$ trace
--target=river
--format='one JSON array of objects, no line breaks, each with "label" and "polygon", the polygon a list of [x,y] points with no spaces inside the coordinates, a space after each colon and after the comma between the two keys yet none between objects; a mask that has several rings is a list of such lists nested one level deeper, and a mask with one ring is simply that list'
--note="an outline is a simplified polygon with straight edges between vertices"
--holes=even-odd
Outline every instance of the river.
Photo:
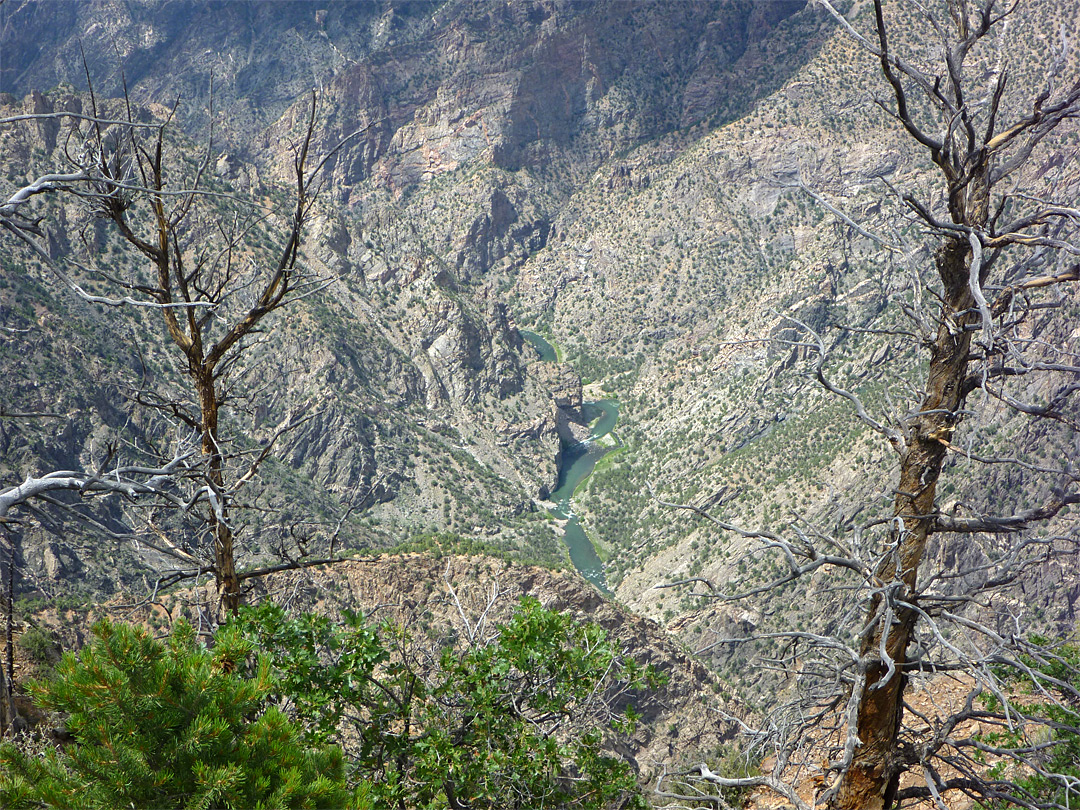
[{"label": "river", "polygon": [[[562,448],[558,478],[555,490],[549,496],[556,506],[552,511],[557,518],[564,519],[564,540],[572,563],[585,578],[603,592],[609,594],[602,563],[578,516],[573,509],[572,497],[578,486],[588,478],[597,463],[613,446],[599,441],[613,430],[619,415],[618,403],[612,399],[583,403],[583,415],[592,428],[587,440]],[[557,362],[557,356],[554,347],[538,334],[520,329],[521,336],[535,347],[545,362]]]}]

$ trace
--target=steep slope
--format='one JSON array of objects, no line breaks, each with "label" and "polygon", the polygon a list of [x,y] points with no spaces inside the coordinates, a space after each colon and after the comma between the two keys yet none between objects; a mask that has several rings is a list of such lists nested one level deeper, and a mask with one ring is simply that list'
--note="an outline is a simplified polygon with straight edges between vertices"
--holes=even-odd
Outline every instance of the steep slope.
[{"label": "steep slope", "polygon": [[[747,528],[822,530],[828,538],[890,510],[895,455],[854,416],[849,403],[826,394],[813,378],[814,342],[790,317],[820,332],[831,354],[826,371],[837,384],[859,394],[875,416],[919,407],[905,393],[923,372],[914,341],[895,339],[913,326],[885,307],[903,299],[904,282],[880,244],[854,234],[796,184],[803,183],[887,240],[915,238],[919,224],[896,201],[894,189],[924,188],[933,169],[891,121],[868,102],[880,92],[875,64],[838,34],[801,71],[748,116],[677,150],[663,142],[643,146],[597,171],[553,224],[562,241],[523,265],[514,290],[523,311],[535,312],[584,377],[621,400],[623,451],[604,461],[580,501],[598,543],[610,553],[609,576],[621,598],[651,616],[668,618],[697,647],[752,629],[764,619],[790,628],[829,614],[828,604],[783,590],[759,600],[760,613],[714,609],[709,598],[689,597],[691,588],[655,590],[655,586],[701,576],[725,592],[763,585],[784,571],[786,562],[651,497],[696,506]],[[1063,466],[1074,454],[1075,407],[1060,425],[1035,427],[987,397],[972,399],[967,452]],[[1045,500],[1055,488],[1053,473],[1039,476],[1003,465],[978,467],[958,450],[949,463],[943,508],[966,514],[1007,514]],[[1080,588],[1074,575],[1076,517],[1067,511],[1045,534],[1062,538],[1061,555],[1029,572],[1005,601],[1033,620],[1067,631],[1075,626]],[[1047,31],[1073,31],[1076,21],[1058,4],[1036,3],[1010,32],[1010,51],[1018,77],[1010,103],[1023,110],[1023,94],[1039,83],[1037,58]],[[1071,123],[1044,145],[1024,182],[1038,180],[1057,197],[1073,201],[1080,191],[1073,153],[1079,133]],[[1007,538],[939,538],[927,567],[990,569],[1010,546]],[[1076,290],[1068,290],[1058,317],[1039,327],[1046,345],[1076,352]],[[931,266],[925,248],[896,259],[907,275]],[[898,20],[901,41],[916,41],[918,20]],[[1048,402],[1057,391],[1045,384],[1022,397]],[[982,580],[976,574],[954,584],[960,593]]]},{"label": "steep slope", "polygon": [[[568,372],[537,368],[504,304],[519,266],[553,240],[552,222],[573,190],[613,153],[671,131],[669,142],[685,146],[706,131],[701,123],[730,118],[791,73],[813,51],[816,17],[799,12],[802,2],[681,4],[571,3],[331,4],[323,11],[306,4],[212,3],[6,3],[2,11],[3,89],[30,96],[0,95],[6,114],[88,109],[87,97],[62,88],[85,82],[76,44],[81,41],[99,99],[121,91],[111,54],[119,53],[131,99],[165,117],[178,94],[184,98],[176,113],[196,141],[204,137],[212,72],[215,109],[228,111],[215,126],[215,187],[263,198],[288,175],[290,136],[303,117],[307,64],[321,88],[319,149],[326,153],[345,136],[359,134],[328,163],[330,204],[310,234],[309,262],[340,281],[282,318],[276,339],[260,350],[249,383],[266,394],[234,423],[254,443],[265,440],[289,411],[317,402],[313,419],[286,438],[261,497],[290,520],[331,528],[344,515],[347,546],[382,547],[445,528],[456,534],[446,541],[556,563],[563,559],[557,537],[532,504],[553,486],[559,452],[559,402],[573,410],[581,396]],[[62,447],[45,422],[13,422],[5,466],[13,476],[60,466],[92,466],[106,426],[132,447],[143,440],[120,433],[139,419],[131,402],[116,401],[148,367],[173,385],[180,377],[151,322],[136,314],[96,311],[70,298],[50,276],[12,252],[7,265],[16,310],[37,295],[56,316],[40,332],[40,347],[73,346],[44,395],[68,426]],[[61,164],[66,132],[57,121],[5,128],[4,171],[11,186]],[[56,528],[50,540],[28,545],[26,564],[40,582],[90,575],[81,558],[121,553],[122,540],[58,541]],[[77,210],[52,209],[54,253],[119,250],[97,224],[88,243]],[[13,367],[28,382],[41,358],[14,330],[10,353],[33,359]],[[247,547],[256,556],[282,540],[254,518]],[[112,417],[70,399],[77,394],[112,404]],[[65,385],[81,364],[93,370],[80,391]],[[28,392],[6,403],[7,410],[32,410]],[[19,310],[9,328],[28,329],[32,313]]]}]

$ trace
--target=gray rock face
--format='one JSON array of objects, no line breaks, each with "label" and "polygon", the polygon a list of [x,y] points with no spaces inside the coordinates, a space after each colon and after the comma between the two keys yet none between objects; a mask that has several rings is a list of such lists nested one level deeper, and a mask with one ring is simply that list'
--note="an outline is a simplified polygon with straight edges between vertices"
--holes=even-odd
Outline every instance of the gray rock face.
[{"label": "gray rock face", "polygon": [[45,578],[52,582],[61,582],[67,579],[75,578],[79,573],[81,566],[77,558],[70,551],[50,542],[43,550],[41,556],[41,564]]}]

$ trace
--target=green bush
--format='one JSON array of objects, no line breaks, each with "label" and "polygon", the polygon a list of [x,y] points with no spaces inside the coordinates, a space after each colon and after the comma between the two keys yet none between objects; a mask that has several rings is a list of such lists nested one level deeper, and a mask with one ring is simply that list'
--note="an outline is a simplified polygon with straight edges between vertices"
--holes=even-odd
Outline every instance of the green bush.
[{"label": "green bush", "polygon": [[213,651],[198,643],[191,625],[179,623],[165,645],[151,637],[144,628],[104,621],[93,626],[95,640],[77,654],[65,653],[51,680],[32,684],[31,691],[39,707],[68,714],[67,728],[76,743],[35,756],[13,743],[0,744],[0,806],[11,808],[62,808],[102,810],[124,807],[183,808],[338,808],[353,804],[344,780],[344,762],[340,748],[305,744],[300,728],[266,700],[277,688],[267,659],[245,666],[253,645],[232,628],[217,633]]},{"label": "green bush", "polygon": [[36,627],[32,626],[19,637],[17,644],[19,648],[33,664],[40,666],[48,664],[57,650],[57,644],[47,633]]},{"label": "green bush", "polygon": [[94,640],[78,654],[64,654],[51,679],[31,685],[39,707],[66,714],[73,743],[61,749],[16,741],[0,744],[0,807],[103,810],[124,807],[183,808],[413,808],[423,810],[559,807],[574,810],[647,807],[629,761],[613,754],[618,739],[632,732],[637,716],[626,704],[631,691],[659,684],[658,674],[624,657],[602,628],[542,608],[535,599],[525,599],[509,620],[483,639],[440,638],[441,646],[412,640],[407,630],[389,625],[373,627],[356,615],[337,622],[316,614],[292,617],[272,604],[249,610],[215,634],[212,650],[199,642],[190,624],[179,622],[163,644],[144,628],[104,621],[94,626]]},{"label": "green bush", "polygon": [[[1002,721],[1000,730],[977,735],[978,743],[991,747],[998,755],[998,761],[989,768],[987,775],[992,780],[1006,779],[1004,790],[1010,797],[980,805],[990,810],[1002,810],[1011,806],[1074,807],[1077,800],[1077,785],[1080,781],[1080,709],[1076,696],[1080,691],[1080,646],[1073,644],[1062,645],[1049,654],[1051,647],[1048,638],[1033,636],[1030,640],[1033,646],[1044,651],[1037,659],[1033,654],[1020,656],[1026,671],[1000,666],[997,675],[1011,685],[1018,698],[1005,707],[995,694],[985,694],[981,699],[988,712],[1013,718],[1010,724]],[[1019,771],[1010,774],[1019,762]],[[1037,770],[1029,766],[1037,762]]]},{"label": "green bush", "polygon": [[242,626],[272,657],[285,696],[308,721],[312,740],[341,739],[359,779],[370,783],[375,806],[431,810],[458,806],[481,810],[546,807],[592,810],[647,807],[628,761],[606,753],[610,741],[632,729],[636,716],[630,708],[617,713],[611,706],[629,690],[658,683],[657,674],[624,658],[599,625],[579,624],[567,615],[543,609],[535,599],[525,599],[492,641],[447,646],[440,652],[412,644],[406,631],[386,625],[376,631],[354,616],[339,624],[320,616],[288,617],[277,607],[269,604],[241,615]]}]

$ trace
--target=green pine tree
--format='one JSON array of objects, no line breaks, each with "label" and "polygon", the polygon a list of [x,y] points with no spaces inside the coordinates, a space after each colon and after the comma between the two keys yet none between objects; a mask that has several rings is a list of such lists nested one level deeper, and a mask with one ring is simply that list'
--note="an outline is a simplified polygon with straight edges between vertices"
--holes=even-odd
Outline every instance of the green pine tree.
[{"label": "green pine tree", "polygon": [[66,653],[52,679],[31,685],[31,690],[39,706],[68,714],[67,728],[76,742],[61,749],[51,748],[42,756],[31,755],[12,742],[0,745],[0,806],[11,808],[57,808],[114,810],[118,808],[338,808],[361,804],[346,788],[343,755],[338,747],[307,744],[298,725],[265,701],[277,688],[267,658],[258,658],[249,666],[252,644],[233,628],[219,630],[212,650],[198,642],[190,624],[179,622],[166,644],[153,639],[144,628],[102,621],[92,628],[96,639],[77,654]]}]

